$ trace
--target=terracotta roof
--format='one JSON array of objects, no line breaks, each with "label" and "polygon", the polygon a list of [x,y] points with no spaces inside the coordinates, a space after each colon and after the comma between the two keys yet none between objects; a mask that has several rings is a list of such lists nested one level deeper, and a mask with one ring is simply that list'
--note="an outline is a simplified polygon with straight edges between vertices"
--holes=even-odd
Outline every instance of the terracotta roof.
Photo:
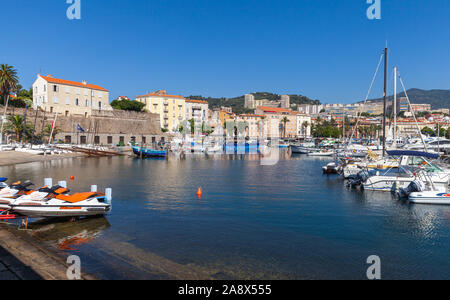
[{"label": "terracotta roof", "polygon": [[91,84],[86,83],[86,84],[79,82],[61,79],[58,79],[51,76],[46,76],[38,75],[42,78],[48,82],[53,83],[75,86],[87,88],[104,91],[108,92],[108,90],[104,88],[97,85]]},{"label": "terracotta roof", "polygon": [[206,104],[208,104],[208,102],[201,100],[190,99],[186,99],[186,102],[191,103]]},{"label": "terracotta roof", "polygon": [[137,98],[150,97],[164,97],[171,98],[186,99],[183,96],[179,95],[169,95],[165,92],[167,91],[160,90],[155,92],[143,95],[138,95]]},{"label": "terracotta roof", "polygon": [[266,117],[264,115],[250,114],[245,114],[240,116],[245,117],[262,117],[260,118]]},{"label": "terracotta roof", "polygon": [[256,108],[265,112],[274,113],[288,113],[290,114],[295,113],[295,112],[289,109],[281,108],[271,107],[261,106]]}]

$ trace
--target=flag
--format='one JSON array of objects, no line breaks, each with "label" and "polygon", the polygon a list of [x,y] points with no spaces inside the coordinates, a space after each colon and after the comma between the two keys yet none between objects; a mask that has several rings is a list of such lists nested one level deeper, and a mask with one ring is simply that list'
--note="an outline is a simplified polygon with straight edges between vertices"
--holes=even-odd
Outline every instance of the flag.
[{"label": "flag", "polygon": [[85,132],[85,131],[78,123],[77,125],[77,130],[81,132]]}]

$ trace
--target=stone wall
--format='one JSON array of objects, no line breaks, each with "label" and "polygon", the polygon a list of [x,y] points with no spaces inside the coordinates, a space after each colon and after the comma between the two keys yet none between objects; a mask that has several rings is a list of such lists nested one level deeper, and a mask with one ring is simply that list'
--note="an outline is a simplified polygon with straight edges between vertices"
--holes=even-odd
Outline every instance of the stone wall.
[{"label": "stone wall", "polygon": [[[153,141],[159,141],[165,136],[161,131],[159,115],[150,113],[142,113],[127,111],[111,110],[113,111],[103,111],[93,110],[91,116],[79,115],[72,115],[66,116],[58,113],[56,125],[61,131],[55,138],[70,143],[76,143],[85,142],[91,144],[102,144],[104,145],[117,144],[122,140],[125,144],[132,140],[139,142],[150,143]],[[7,114],[24,115],[26,112],[27,121],[34,128],[36,133],[41,132],[43,128],[52,123],[55,118],[55,114],[39,110],[15,108],[9,108]],[[78,123],[86,132],[77,132],[77,127]]]}]

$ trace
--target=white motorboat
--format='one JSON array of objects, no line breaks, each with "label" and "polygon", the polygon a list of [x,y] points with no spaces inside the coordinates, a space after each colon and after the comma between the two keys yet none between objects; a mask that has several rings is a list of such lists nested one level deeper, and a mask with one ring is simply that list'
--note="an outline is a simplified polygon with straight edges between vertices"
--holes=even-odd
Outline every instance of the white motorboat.
[{"label": "white motorboat", "polygon": [[23,183],[19,182],[16,182],[8,186],[3,182],[2,181],[2,185],[4,186],[0,191],[0,209],[9,209],[10,207],[11,202],[18,198],[19,197],[27,194],[33,192],[27,188],[33,185],[31,182],[28,181]]},{"label": "white motorboat", "polygon": [[321,157],[327,157],[332,156],[336,153],[334,151],[322,150],[318,151],[310,152],[306,155],[310,156]]},{"label": "white motorboat", "polygon": [[105,194],[93,192],[86,193],[79,193],[71,195],[57,195],[53,197],[40,200],[34,200],[24,199],[15,201],[11,206],[12,211],[21,215],[32,217],[79,217],[104,215],[111,210],[111,205],[107,200]]},{"label": "white motorboat", "polygon": [[442,168],[428,161],[427,158],[434,159],[439,158],[439,155],[413,151],[388,151],[388,154],[392,156],[402,156],[402,161],[407,160],[411,164],[400,164],[400,167],[396,169],[390,169],[386,171],[377,171],[375,175],[371,176],[364,180],[363,185],[364,189],[369,190],[392,192],[401,189],[407,189],[412,182],[419,179],[431,185],[440,190],[448,188],[450,181],[450,171]]},{"label": "white motorboat", "polygon": [[431,191],[426,191],[422,192],[415,192],[411,194],[410,193],[409,200],[410,202],[418,204],[427,204],[450,205],[450,194],[447,192],[441,193],[443,192]]}]

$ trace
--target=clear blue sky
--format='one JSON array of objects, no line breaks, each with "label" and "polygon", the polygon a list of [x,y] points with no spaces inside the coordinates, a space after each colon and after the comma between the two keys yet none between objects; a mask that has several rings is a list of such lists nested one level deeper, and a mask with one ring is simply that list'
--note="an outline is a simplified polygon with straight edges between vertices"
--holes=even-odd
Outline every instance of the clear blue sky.
[{"label": "clear blue sky", "polygon": [[[233,97],[255,91],[302,94],[327,103],[350,102],[363,99],[387,38],[391,51],[391,63],[398,65],[408,88],[414,87],[426,89],[450,89],[450,0],[382,0],[382,20],[369,21],[366,16],[367,0],[110,0],[82,0],[82,20],[70,20],[66,18],[66,0],[1,0],[2,21],[0,63],[6,63],[17,67],[23,85],[29,88],[39,72],[61,78],[98,84],[110,90],[112,100],[119,95],[135,96],[148,91],[164,89],[173,94]],[[377,81],[375,97],[381,96],[382,80],[382,75]]]}]

